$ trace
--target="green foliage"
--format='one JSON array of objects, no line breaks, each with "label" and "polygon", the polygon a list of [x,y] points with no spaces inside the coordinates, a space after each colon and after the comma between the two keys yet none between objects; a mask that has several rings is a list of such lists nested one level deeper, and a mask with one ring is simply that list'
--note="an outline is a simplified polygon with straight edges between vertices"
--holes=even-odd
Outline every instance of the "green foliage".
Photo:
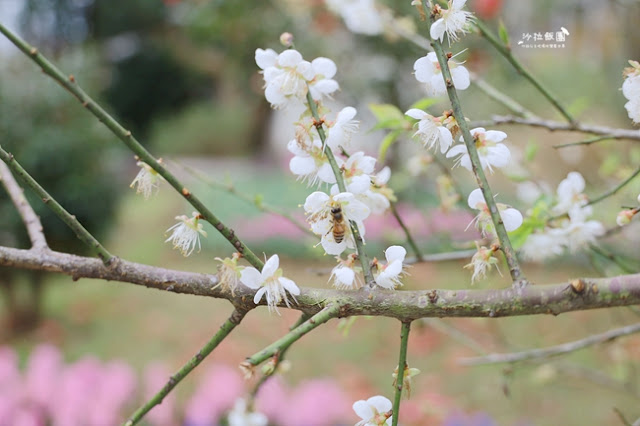
[{"label": "green foliage", "polygon": [[500,39],[504,44],[505,46],[510,47],[510,44],[509,35],[505,25],[502,19],[500,19],[498,32]]}]

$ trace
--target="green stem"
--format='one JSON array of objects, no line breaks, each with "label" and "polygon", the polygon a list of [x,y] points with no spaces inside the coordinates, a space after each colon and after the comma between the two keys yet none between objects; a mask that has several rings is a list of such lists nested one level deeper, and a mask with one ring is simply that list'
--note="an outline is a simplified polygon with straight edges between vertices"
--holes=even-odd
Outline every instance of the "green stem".
[{"label": "green stem", "polygon": [[326,307],[278,340],[268,346],[250,357],[244,363],[253,366],[258,365],[277,353],[282,353],[293,343],[320,325],[336,317],[339,313],[341,308],[339,304],[334,304]]},{"label": "green stem", "polygon": [[613,135],[601,135],[603,136],[598,136],[590,138],[580,141],[562,144],[554,145],[553,146],[555,149],[581,145],[587,145],[591,144],[605,140],[607,140],[615,138],[615,136]]},{"label": "green stem", "polygon": [[408,337],[409,339],[411,321],[402,322],[401,333],[401,341],[397,375],[393,408],[392,426],[397,426],[399,417],[400,403],[403,389],[404,375],[407,365],[406,361],[407,357]]},{"label": "green stem", "polygon": [[0,24],[0,31],[26,55],[41,67],[43,72],[48,75],[79,100],[78,101],[124,143],[132,151],[144,162],[155,170],[199,212],[205,220],[215,227],[253,266],[260,270],[265,264],[237,237],[232,229],[226,226],[187,188],[146,150],[132,134],[121,125],[87,94],[77,83],[73,75],[67,76],[32,46]]},{"label": "green stem", "polygon": [[615,187],[599,196],[590,200],[586,205],[592,205],[601,201],[615,194],[625,186],[639,174],[640,174],[640,167],[638,167],[630,176]]},{"label": "green stem", "polygon": [[67,211],[34,179],[29,174],[15,159],[13,155],[7,152],[0,146],[0,158],[11,170],[18,177],[37,194],[40,199],[74,232],[78,239],[91,249],[102,261],[106,266],[110,263],[114,256],[105,249],[101,244],[76,218]]},{"label": "green stem", "polygon": [[[495,201],[494,196],[483,170],[475,144],[474,138],[470,132],[469,126],[465,118],[452,78],[448,64],[448,60],[447,56],[444,52],[442,45],[438,40],[432,40],[432,45],[436,54],[442,73],[455,118],[460,128],[472,165],[472,170],[476,178],[476,181],[483,194],[486,203],[489,208],[490,215],[502,250],[505,255],[512,279],[514,285],[518,286],[527,283],[526,279],[520,268],[516,253],[511,244]],[[429,18],[433,21],[433,17]]]},{"label": "green stem", "polygon": [[178,371],[172,376],[162,389],[145,404],[136,411],[124,424],[124,426],[132,426],[136,424],[155,406],[161,404],[164,398],[171,392],[173,388],[202,362],[230,333],[241,321],[245,315],[246,311],[235,310],[229,318],[223,324],[220,329],[205,346]]},{"label": "green stem", "polygon": [[575,120],[569,113],[560,103],[550,91],[544,87],[542,85],[533,75],[529,73],[513,55],[511,51],[510,47],[506,46],[493,34],[489,30],[481,21],[476,19],[473,23],[479,31],[499,53],[503,55],[512,66],[538,90],[561,114],[569,123],[574,124]]},{"label": "green stem", "polygon": [[[342,173],[336,161],[333,153],[331,149],[326,143],[326,135],[317,108],[317,106],[309,91],[307,93],[307,101],[312,115],[318,124],[315,126],[324,148],[324,152],[335,176],[338,187],[341,193],[347,192]],[[372,284],[374,280],[371,270],[371,264],[364,248],[364,242],[357,226],[355,222],[350,220],[350,228],[355,241],[357,253],[362,265],[364,277],[367,284]]]},{"label": "green stem", "polygon": [[395,203],[391,202],[390,204],[390,208],[393,215],[396,219],[398,223],[404,231],[408,243],[414,252],[417,262],[423,262],[423,256],[421,252],[413,238],[409,230],[403,221],[396,208]]},{"label": "green stem", "polygon": [[286,219],[303,232],[315,236],[308,226],[283,210],[264,202],[258,200],[258,195],[252,197],[239,192],[236,188],[233,183],[226,184],[214,180],[197,170],[186,165],[173,161],[186,171],[205,183],[212,187],[224,190],[238,198],[254,206],[261,211],[278,215]]},{"label": "green stem", "polygon": [[590,245],[589,248],[595,253],[609,260],[617,265],[624,273],[631,274],[638,271],[636,269],[632,268],[625,264],[619,256],[601,247],[594,245]]}]

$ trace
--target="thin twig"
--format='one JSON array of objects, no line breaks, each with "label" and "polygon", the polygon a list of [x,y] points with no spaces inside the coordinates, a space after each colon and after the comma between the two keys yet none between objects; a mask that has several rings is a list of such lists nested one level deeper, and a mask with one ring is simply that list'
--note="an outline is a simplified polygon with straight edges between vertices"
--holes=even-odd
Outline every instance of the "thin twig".
[{"label": "thin twig", "polygon": [[217,333],[199,350],[197,354],[193,357],[179,370],[173,375],[170,378],[163,388],[146,403],[137,410],[124,424],[126,426],[132,426],[136,424],[155,406],[161,404],[163,400],[173,389],[176,385],[196,368],[234,329],[241,322],[247,311],[238,310],[234,310],[230,317],[224,322]]},{"label": "thin twig", "polygon": [[408,340],[409,338],[411,321],[402,322],[401,333],[400,351],[398,365],[397,375],[393,406],[392,426],[397,426],[399,417],[401,397],[404,385],[404,376],[407,365],[406,361],[407,355]]},{"label": "thin twig", "polygon": [[469,358],[463,358],[458,361],[460,365],[477,365],[503,363],[511,363],[543,358],[547,358],[572,352],[591,346],[612,341],[620,337],[634,334],[640,332],[640,323],[630,325],[611,330],[604,333],[593,335],[583,339],[546,348],[541,348],[519,352],[498,354],[490,354],[486,356]]},{"label": "thin twig", "polygon": [[247,261],[260,270],[264,265],[263,261],[258,257],[238,238],[233,230],[225,225],[185,186],[144,148],[137,139],[87,94],[77,83],[73,75],[67,76],[54,65],[34,47],[0,24],[0,31],[29,58],[39,65],[44,73],[52,78],[65,89],[78,99],[80,103],[113,133],[133,152],[145,163],[151,167],[159,174],[198,211],[201,216],[221,233]]},{"label": "thin twig", "polygon": [[423,256],[420,250],[412,236],[410,231],[405,224],[402,219],[398,212],[394,202],[390,202],[390,208],[393,215],[404,232],[407,239],[407,242],[410,246],[414,252],[417,262],[423,262]]},{"label": "thin twig", "polygon": [[[326,142],[326,134],[320,117],[318,111],[317,106],[308,89],[306,97],[310,112],[317,123],[315,127],[324,147],[324,152],[335,176],[337,185],[341,193],[347,192],[341,170],[338,166],[331,148]],[[366,284],[372,285],[374,281],[371,269],[371,264],[365,250],[363,240],[358,226],[355,221],[350,220],[350,229],[356,245],[356,250],[362,266]]]},{"label": "thin twig", "polygon": [[8,167],[3,161],[0,161],[0,179],[17,210],[24,224],[31,242],[33,249],[47,249],[48,247],[41,222],[39,218],[25,197],[22,189],[15,180]]},{"label": "thin twig", "polygon": [[306,233],[315,237],[315,235],[307,225],[283,210],[262,201],[258,202],[257,200],[257,196],[252,197],[239,192],[232,182],[227,184],[219,182],[211,178],[200,171],[187,165],[174,161],[173,162],[177,165],[200,180],[212,187],[224,190],[238,198],[252,205],[261,211],[274,214],[282,217],[286,219],[299,229]]},{"label": "thin twig", "polygon": [[292,344],[317,327],[333,318],[337,317],[342,307],[338,304],[332,304],[324,308],[297,327],[292,330],[284,336],[250,357],[248,357],[242,365],[249,369],[258,365],[276,354],[284,351]]},{"label": "thin twig", "polygon": [[549,90],[542,85],[533,75],[529,73],[513,55],[511,51],[510,47],[506,46],[493,34],[489,30],[480,20],[476,19],[473,23],[479,31],[485,38],[499,53],[503,55],[512,66],[539,91],[561,114],[570,124],[574,124],[574,119]]},{"label": "thin twig", "polygon": [[105,249],[102,245],[76,218],[68,212],[41,186],[28,173],[16,160],[13,155],[7,152],[0,146],[0,158],[22,182],[33,190],[38,196],[75,234],[80,241],[81,241],[100,258],[106,266],[113,260],[114,256]]},{"label": "thin twig", "polygon": [[597,136],[580,141],[555,145],[551,146],[556,149],[574,146],[584,145],[588,145],[602,141],[613,139],[612,135],[600,135],[602,136]]},{"label": "thin twig", "polygon": [[618,255],[607,250],[600,246],[594,245],[596,244],[592,244],[588,246],[590,250],[604,258],[609,260],[617,265],[623,272],[627,273],[631,273],[638,272],[634,268],[630,267],[624,263],[622,261]]},{"label": "thin twig", "polygon": [[615,187],[596,197],[589,200],[589,202],[585,205],[592,205],[601,201],[615,194],[630,182],[638,175],[640,174],[640,167],[638,167],[630,176]]},{"label": "thin twig", "polygon": [[538,118],[522,118],[514,116],[503,116],[495,115],[489,120],[485,120],[472,122],[471,125],[475,127],[484,127],[505,124],[513,124],[544,128],[550,131],[567,131],[606,136],[612,139],[619,139],[640,140],[640,130],[615,128],[598,125],[585,124],[577,122],[572,125],[568,123]]},{"label": "thin twig", "polygon": [[[512,246],[495,201],[494,197],[483,170],[475,144],[475,141],[470,132],[469,125],[466,121],[452,78],[448,63],[448,59],[443,49],[441,42],[433,39],[432,44],[438,60],[449,98],[453,108],[455,118],[461,131],[472,165],[473,173],[475,176],[478,186],[481,190],[489,210],[490,214],[501,249],[505,256],[509,269],[512,280],[514,286],[521,286],[527,284],[527,280],[520,268],[516,253]],[[433,24],[435,17],[430,15],[431,24]],[[425,0],[423,0],[423,5],[428,11]]]}]

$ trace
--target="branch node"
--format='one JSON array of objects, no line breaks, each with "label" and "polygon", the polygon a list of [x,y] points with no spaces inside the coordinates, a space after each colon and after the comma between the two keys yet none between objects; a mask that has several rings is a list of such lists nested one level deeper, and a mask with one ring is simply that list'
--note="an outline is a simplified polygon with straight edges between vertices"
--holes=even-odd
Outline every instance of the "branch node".
[{"label": "branch node", "polygon": [[183,188],[182,188],[181,192],[184,197],[190,197],[191,195],[190,191],[185,187]]},{"label": "branch node", "polygon": [[68,78],[70,82],[75,83],[75,76],[72,74],[70,74]]},{"label": "branch node", "polygon": [[32,56],[36,56],[38,53],[38,49],[34,47],[32,47],[29,52]]}]

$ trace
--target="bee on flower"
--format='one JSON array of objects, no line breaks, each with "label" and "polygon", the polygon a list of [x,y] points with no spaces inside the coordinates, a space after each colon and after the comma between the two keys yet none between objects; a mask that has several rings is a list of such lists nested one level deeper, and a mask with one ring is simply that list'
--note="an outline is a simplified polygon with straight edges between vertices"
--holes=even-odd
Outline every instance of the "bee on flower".
[{"label": "bee on flower", "polygon": [[353,221],[358,228],[360,235],[364,237],[365,229],[362,221],[370,215],[370,209],[350,192],[341,193],[330,196],[323,192],[316,191],[308,196],[304,205],[304,209],[313,232],[321,237],[321,245],[329,255],[339,255],[347,248],[355,249],[355,241],[351,232],[350,221]]}]

